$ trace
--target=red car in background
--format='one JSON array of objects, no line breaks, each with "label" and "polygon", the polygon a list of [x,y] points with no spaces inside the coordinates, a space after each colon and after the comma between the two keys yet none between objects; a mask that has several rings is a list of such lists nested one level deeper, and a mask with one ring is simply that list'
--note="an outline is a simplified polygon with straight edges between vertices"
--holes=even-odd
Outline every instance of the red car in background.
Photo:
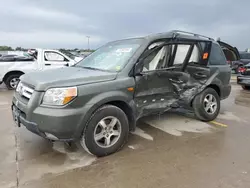
[{"label": "red car in background", "polygon": [[233,71],[237,74],[242,72],[243,69],[244,71],[244,66],[250,63],[250,53],[248,52],[240,52],[239,55],[240,55],[240,59],[236,61],[232,61],[232,63],[231,67]]}]

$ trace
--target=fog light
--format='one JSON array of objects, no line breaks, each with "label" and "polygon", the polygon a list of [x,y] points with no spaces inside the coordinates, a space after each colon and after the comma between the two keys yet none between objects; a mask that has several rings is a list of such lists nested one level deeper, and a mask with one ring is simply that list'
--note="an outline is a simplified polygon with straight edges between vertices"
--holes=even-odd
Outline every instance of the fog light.
[{"label": "fog light", "polygon": [[51,140],[58,140],[58,138],[52,134],[50,133],[46,133],[45,131],[46,138],[50,139]]}]

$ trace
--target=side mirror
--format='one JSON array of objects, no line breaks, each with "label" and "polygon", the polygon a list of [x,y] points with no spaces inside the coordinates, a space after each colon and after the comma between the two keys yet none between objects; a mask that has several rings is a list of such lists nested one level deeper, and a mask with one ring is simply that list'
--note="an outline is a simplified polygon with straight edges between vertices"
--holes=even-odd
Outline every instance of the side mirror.
[{"label": "side mirror", "polygon": [[143,69],[143,65],[142,61],[144,60],[141,59],[139,60],[138,61],[135,65],[134,68],[134,74],[135,76],[139,76],[143,75],[142,71]]}]

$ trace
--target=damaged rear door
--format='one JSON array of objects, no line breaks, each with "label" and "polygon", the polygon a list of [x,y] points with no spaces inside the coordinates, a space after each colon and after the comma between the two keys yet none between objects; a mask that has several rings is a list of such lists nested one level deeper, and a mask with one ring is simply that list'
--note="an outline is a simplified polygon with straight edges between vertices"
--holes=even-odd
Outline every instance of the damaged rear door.
[{"label": "damaged rear door", "polygon": [[[210,79],[213,79],[211,73],[210,68],[206,65],[208,64],[209,54],[211,47],[211,41],[183,41],[174,45],[173,53],[172,54],[172,58],[169,63],[169,68],[173,67],[172,68],[173,73],[180,72],[180,77],[177,76],[177,78],[172,80],[172,83],[178,96],[178,102],[177,102],[179,106],[189,106],[194,96],[205,88]],[[178,84],[177,80],[180,80]]]},{"label": "damaged rear door", "polygon": [[138,112],[138,118],[145,115],[167,111],[173,107],[178,107],[184,104],[188,104],[196,93],[204,87],[202,86],[206,83],[210,76],[210,69],[206,66],[210,44],[209,42],[204,42],[203,49],[200,42],[194,41],[174,41],[161,45],[148,53],[137,65],[136,72],[137,72],[135,77],[136,81],[135,101]]}]

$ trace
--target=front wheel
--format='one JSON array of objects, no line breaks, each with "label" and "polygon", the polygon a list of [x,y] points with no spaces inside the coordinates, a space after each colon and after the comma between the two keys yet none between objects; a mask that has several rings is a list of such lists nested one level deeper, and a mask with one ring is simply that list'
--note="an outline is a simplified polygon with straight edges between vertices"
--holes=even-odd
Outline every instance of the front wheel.
[{"label": "front wheel", "polygon": [[117,107],[112,105],[105,105],[97,110],[92,116],[84,129],[82,137],[80,142],[83,148],[88,152],[99,157],[105,156],[114,153],[123,147],[126,142],[128,138],[129,130],[129,126],[128,119],[124,111]]},{"label": "front wheel", "polygon": [[23,74],[19,73],[15,73],[17,74],[12,74],[8,75],[4,82],[5,82],[6,86],[7,86],[7,88],[11,90],[16,89],[17,85],[19,81],[19,77]]},{"label": "front wheel", "polygon": [[205,90],[195,97],[193,103],[193,107],[195,114],[197,118],[203,121],[211,121],[215,119],[218,115],[220,110],[220,99],[218,93],[212,88],[206,88]]}]

